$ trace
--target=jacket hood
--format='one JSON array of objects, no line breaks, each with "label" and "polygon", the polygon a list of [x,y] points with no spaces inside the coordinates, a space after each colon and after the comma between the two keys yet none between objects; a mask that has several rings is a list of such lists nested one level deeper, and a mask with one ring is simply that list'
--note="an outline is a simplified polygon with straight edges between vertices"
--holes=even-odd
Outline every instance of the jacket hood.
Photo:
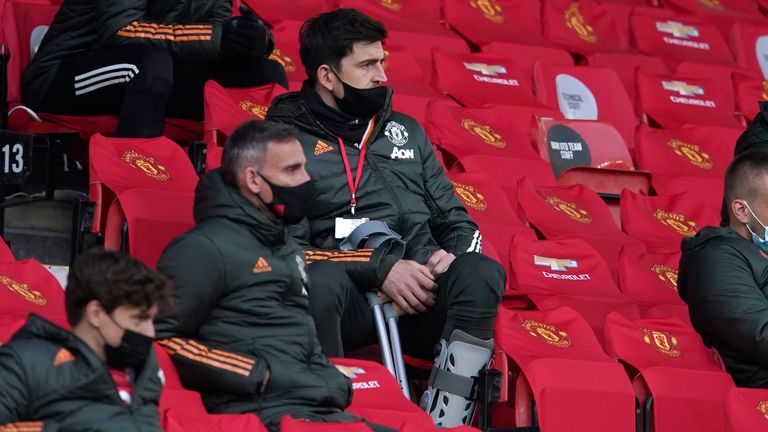
[{"label": "jacket hood", "polygon": [[[302,131],[315,136],[322,136],[332,140],[334,135],[319,123],[303,99],[300,92],[289,92],[276,97],[268,111],[267,120],[285,123],[292,124]],[[377,122],[377,126],[374,132],[374,136],[389,117],[392,112],[392,100],[393,92],[391,88],[388,88],[386,100],[382,109],[376,114]]]},{"label": "jacket hood", "polygon": [[252,203],[235,187],[225,182],[219,169],[214,169],[201,178],[195,190],[194,217],[196,224],[200,224],[208,219],[223,218],[245,227],[266,246],[285,242],[285,231],[284,224],[280,221],[274,221],[270,219]]},{"label": "jacket hood", "polygon": [[27,321],[24,326],[19,329],[13,336],[12,340],[23,339],[41,339],[67,346],[73,346],[82,343],[73,333],[49,321],[34,313],[30,313]]},{"label": "jacket hood", "polygon": [[715,227],[707,226],[702,229],[694,236],[695,237],[683,239],[681,248],[683,253],[691,252],[699,248],[711,240],[719,238],[738,240],[746,240],[729,227]]}]

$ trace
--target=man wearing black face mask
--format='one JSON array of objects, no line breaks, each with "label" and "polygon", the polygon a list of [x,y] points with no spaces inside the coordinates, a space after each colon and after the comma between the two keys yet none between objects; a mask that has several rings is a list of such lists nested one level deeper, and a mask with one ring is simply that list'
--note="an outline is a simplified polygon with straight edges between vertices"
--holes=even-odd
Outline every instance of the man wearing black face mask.
[{"label": "man wearing black face mask", "polygon": [[[499,264],[481,255],[482,239],[478,227],[456,196],[423,129],[415,119],[393,110],[384,65],[385,55],[382,43],[388,33],[382,24],[353,9],[339,9],[316,16],[303,24],[300,35],[300,55],[309,75],[300,92],[284,94],[274,100],[267,119],[295,125],[302,133],[299,138],[308,160],[307,167],[320,192],[305,221],[291,229],[296,239],[307,248],[312,297],[311,308],[325,354],[336,356],[376,341],[374,322],[364,292],[376,289],[394,301],[404,313],[399,322],[405,353],[421,359],[435,359],[434,370],[422,406],[439,426],[451,427],[470,422],[475,400],[470,391],[457,391],[456,382],[471,383],[490,359],[493,349],[493,325],[505,283],[505,273]],[[335,255],[354,228],[368,220],[384,222],[406,242],[403,257],[391,254],[361,263],[369,253],[360,248],[352,258]],[[333,255],[332,265],[313,262]]]},{"label": "man wearing black face mask", "polygon": [[162,384],[152,345],[154,334],[153,320],[156,314],[168,307],[172,286],[169,280],[134,259],[115,252],[95,251],[80,256],[70,270],[66,295],[67,318],[72,327],[71,333],[34,314],[30,315],[27,324],[15,334],[9,344],[0,348],[0,430],[24,431],[63,430],[123,431],[138,432],[160,431],[158,400]]},{"label": "man wearing black face mask", "polygon": [[161,345],[169,352],[185,387],[199,391],[208,410],[213,413],[254,413],[272,430],[276,430],[283,415],[315,421],[353,421],[355,417],[343,411],[351,401],[351,381],[337,370],[320,352],[313,321],[308,312],[308,281],[302,249],[287,236],[284,223],[302,220],[314,198],[313,184],[305,169],[305,159],[293,127],[267,122],[250,121],[243,124],[227,139],[220,168],[212,171],[202,178],[196,190],[194,213],[197,226],[173,241],[159,260],[158,268],[173,280],[177,288],[173,301],[174,309],[156,321]]}]

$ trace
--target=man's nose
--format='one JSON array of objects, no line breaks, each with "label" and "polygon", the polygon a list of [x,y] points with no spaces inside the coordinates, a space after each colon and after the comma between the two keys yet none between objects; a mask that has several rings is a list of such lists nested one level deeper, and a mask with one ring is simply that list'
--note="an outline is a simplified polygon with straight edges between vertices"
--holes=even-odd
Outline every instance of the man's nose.
[{"label": "man's nose", "polygon": [[387,76],[384,67],[382,63],[379,63],[376,68],[375,74],[373,80],[376,84],[382,85],[387,82]]}]

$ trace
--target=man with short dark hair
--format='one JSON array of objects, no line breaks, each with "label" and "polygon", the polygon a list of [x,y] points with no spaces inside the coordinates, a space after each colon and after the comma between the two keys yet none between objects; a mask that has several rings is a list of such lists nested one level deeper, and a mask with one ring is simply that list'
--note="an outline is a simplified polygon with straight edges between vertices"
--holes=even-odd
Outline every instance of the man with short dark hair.
[{"label": "man with short dark hair", "polygon": [[69,273],[65,299],[67,318],[72,327],[71,333],[34,314],[30,315],[26,325],[15,334],[9,344],[0,347],[0,430],[29,431],[35,430],[140,432],[161,431],[158,404],[162,381],[152,346],[154,333],[153,319],[158,312],[167,309],[172,288],[170,281],[134,259],[117,252],[93,251],[79,256]]},{"label": "man with short dark hair", "polygon": [[[199,391],[208,410],[213,413],[254,413],[271,430],[276,430],[283,415],[313,421],[352,421],[358,419],[344,411],[352,397],[351,381],[334,367],[320,351],[312,318],[308,312],[308,284],[303,251],[286,233],[285,225],[302,219],[314,198],[313,184],[305,169],[305,158],[293,127],[267,122],[250,121],[241,125],[228,139],[224,147],[221,167],[206,174],[196,188],[194,212],[196,227],[174,240],[161,256],[158,266],[177,286],[173,310],[156,321],[161,345],[169,352],[185,387]],[[381,432],[389,429],[370,425]]]},{"label": "man with short dark hair", "polygon": [[162,135],[165,117],[201,120],[203,115],[203,87],[206,80],[212,79],[227,87],[250,87],[275,82],[287,87],[287,78],[280,64],[269,59],[274,43],[269,29],[245,6],[241,6],[241,16],[232,16],[232,0],[64,0],[39,49],[24,72],[22,82],[23,102],[31,109],[56,114],[79,115],[113,114],[119,116],[116,134],[122,137],[150,137]]},{"label": "man with short dark hair", "polygon": [[[382,24],[355,10],[339,9],[316,16],[303,24],[300,35],[300,55],[309,75],[300,91],[275,98],[267,118],[294,125],[301,130],[300,140],[307,158],[307,169],[316,182],[318,196],[305,221],[292,229],[295,236],[305,247],[322,249],[308,251],[312,301],[310,305],[325,353],[336,356],[376,341],[373,318],[365,297],[366,290],[379,290],[404,312],[399,324],[405,353],[423,359],[433,359],[436,344],[440,346],[429,388],[421,402],[437,425],[448,427],[470,422],[474,406],[472,382],[490,359],[493,348],[493,326],[506,279],[501,265],[481,255],[482,238],[477,226],[456,196],[422,127],[413,118],[392,110],[392,92],[385,85],[383,41],[388,33]],[[405,249],[390,248],[389,254],[351,243],[351,232],[369,220],[387,224],[376,235],[401,238]],[[342,248],[355,255],[345,256],[337,251]]]},{"label": "man with short dark hair", "polygon": [[768,228],[768,152],[748,151],[735,158],[726,171],[724,192],[730,218],[728,227],[705,227],[695,237],[683,239],[678,286],[680,296],[688,304],[691,321],[706,345],[715,348],[723,358],[726,368],[738,386],[768,388]]}]

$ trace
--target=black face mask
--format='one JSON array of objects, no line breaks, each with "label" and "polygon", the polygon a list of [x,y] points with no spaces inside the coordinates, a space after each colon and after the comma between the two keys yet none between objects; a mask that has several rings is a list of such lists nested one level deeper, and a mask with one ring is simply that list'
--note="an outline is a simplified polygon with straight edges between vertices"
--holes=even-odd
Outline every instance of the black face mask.
[{"label": "black face mask", "polygon": [[311,180],[294,187],[286,187],[275,185],[262,174],[260,174],[272,191],[273,199],[271,203],[264,203],[287,224],[294,224],[299,222],[307,215],[308,211],[314,200],[315,196],[314,184]]},{"label": "black face mask", "polygon": [[344,113],[353,117],[367,119],[371,118],[381,110],[385,104],[388,93],[388,88],[383,86],[376,87],[368,89],[359,89],[351,86],[343,81],[335,71],[331,68],[334,74],[342,84],[344,91],[344,97],[340,98],[333,96],[340,110]]},{"label": "black face mask", "polygon": [[[140,333],[127,329],[123,329],[124,333],[120,345],[116,347],[109,344],[103,336],[105,343],[105,350],[106,362],[111,368],[123,370],[127,368],[133,369],[137,371],[143,367],[151,351],[152,347],[153,339]],[[109,316],[112,321],[119,327],[123,328],[115,322],[113,318]]]}]

